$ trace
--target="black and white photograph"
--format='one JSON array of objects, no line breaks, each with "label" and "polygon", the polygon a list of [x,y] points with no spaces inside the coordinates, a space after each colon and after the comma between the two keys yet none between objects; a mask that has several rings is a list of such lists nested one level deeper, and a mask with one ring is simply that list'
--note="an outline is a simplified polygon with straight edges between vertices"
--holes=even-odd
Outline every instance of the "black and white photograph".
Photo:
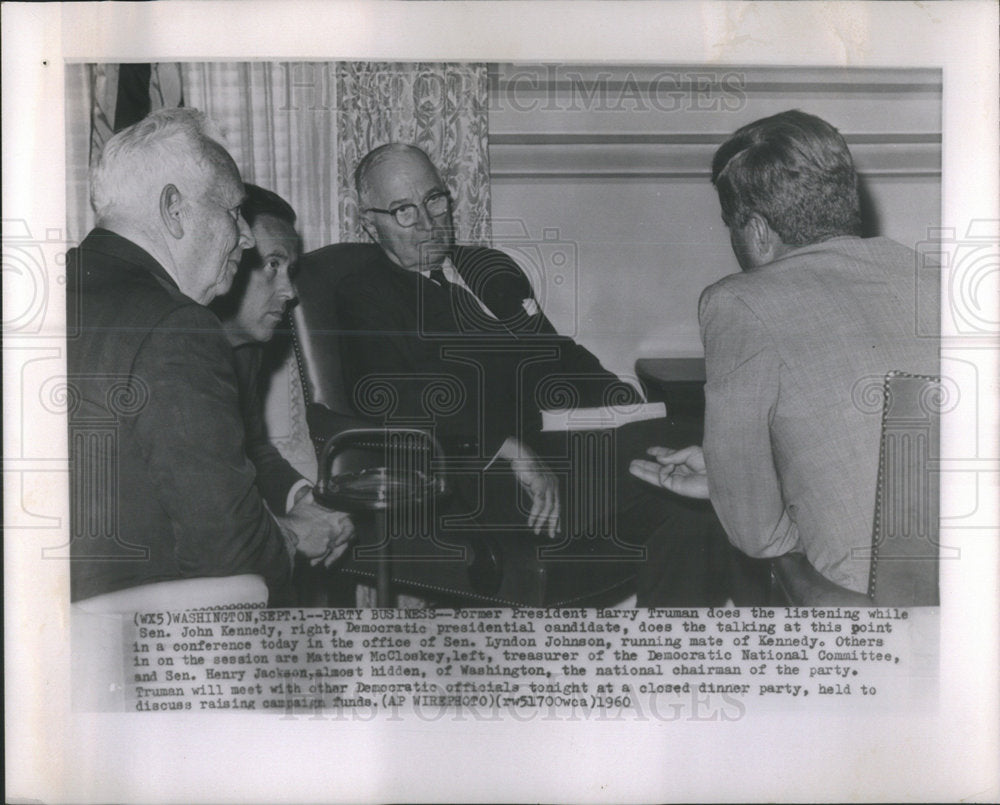
[{"label": "black and white photograph", "polygon": [[[6,643],[8,731],[22,738],[7,753],[10,801],[596,801],[991,800],[996,794],[997,509],[996,505],[997,75],[972,55],[996,59],[996,10],[987,4],[595,3],[410,3],[186,3],[5,6],[5,116],[4,313],[7,623],[39,644]],[[37,89],[47,122],[15,118],[14,81],[42,70],[22,86]],[[212,44],[210,31],[246,14]]]}]

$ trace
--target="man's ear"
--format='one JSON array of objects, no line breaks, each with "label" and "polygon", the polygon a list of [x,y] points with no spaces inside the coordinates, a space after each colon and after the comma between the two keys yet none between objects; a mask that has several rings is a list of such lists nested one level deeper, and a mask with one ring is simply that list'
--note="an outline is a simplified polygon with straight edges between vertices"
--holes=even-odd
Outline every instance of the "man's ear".
[{"label": "man's ear", "polygon": [[166,228],[175,239],[181,239],[184,234],[182,219],[182,199],[180,191],[172,184],[167,184],[162,189],[159,202],[161,220]]},{"label": "man's ear", "polygon": [[781,239],[764,218],[759,213],[751,213],[747,223],[751,239],[749,244],[760,264],[767,263],[779,256],[782,245]]},{"label": "man's ear", "polygon": [[377,231],[372,218],[368,213],[362,213],[360,221],[362,227],[365,232],[374,243],[379,243],[379,240],[377,236]]}]

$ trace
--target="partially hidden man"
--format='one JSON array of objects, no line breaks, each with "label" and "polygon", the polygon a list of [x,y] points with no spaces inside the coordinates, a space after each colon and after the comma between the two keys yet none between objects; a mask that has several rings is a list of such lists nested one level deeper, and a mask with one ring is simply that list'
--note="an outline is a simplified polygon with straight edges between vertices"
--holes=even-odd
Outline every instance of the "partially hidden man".
[{"label": "partially hidden man", "polygon": [[[68,380],[70,389],[71,489],[71,596],[74,601],[155,582],[190,578],[258,574],[267,581],[271,604],[287,604],[295,535],[281,528],[265,507],[257,486],[254,468],[247,456],[232,349],[216,316],[204,306],[230,287],[244,250],[254,246],[253,236],[239,209],[245,194],[237,167],[225,149],[208,134],[205,116],[193,109],[161,110],[110,138],[91,174],[91,198],[98,226],[67,256],[73,269],[68,290]],[[309,547],[312,553],[326,552],[328,545]]]},{"label": "partially hidden man", "polygon": [[252,184],[245,184],[246,195],[240,210],[251,230],[256,245],[244,252],[231,288],[212,302],[210,307],[220,319],[226,336],[233,348],[246,436],[246,453],[255,467],[258,489],[272,512],[299,539],[299,548],[316,543],[329,549],[322,555],[313,555],[312,564],[329,567],[342,555],[354,533],[353,523],[347,514],[327,510],[314,502],[311,483],[288,462],[269,439],[264,413],[264,345],[272,341],[277,327],[296,298],[293,279],[300,251],[295,212],[289,203],[272,191]]}]

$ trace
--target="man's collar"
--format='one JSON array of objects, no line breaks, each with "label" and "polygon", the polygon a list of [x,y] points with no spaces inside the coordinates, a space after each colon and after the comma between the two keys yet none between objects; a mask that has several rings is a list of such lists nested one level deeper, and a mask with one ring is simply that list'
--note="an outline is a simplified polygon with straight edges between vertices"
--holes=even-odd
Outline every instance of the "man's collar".
[{"label": "man's collar", "polygon": [[[461,284],[459,281],[460,276],[450,256],[446,255],[441,261],[440,266],[447,280],[454,284]],[[426,278],[429,278],[433,269],[425,269],[418,272]]]},{"label": "man's collar", "polygon": [[180,291],[176,282],[156,259],[147,251],[129,239],[112,231],[98,227],[91,231],[80,245],[80,249],[103,254],[120,261],[132,264],[152,274],[156,279],[169,288]]},{"label": "man's collar", "polygon": [[[419,276],[428,277],[432,269],[415,270],[404,268],[390,258],[384,249],[379,244],[372,244],[377,248],[381,263],[393,273],[401,277],[406,277],[412,280]],[[450,282],[456,282],[455,277],[461,277],[461,273],[457,267],[457,262],[461,259],[460,255],[463,247],[456,244],[443,258],[441,266]]]},{"label": "man's collar", "polygon": [[788,259],[808,254],[812,252],[826,250],[832,248],[841,248],[862,242],[862,238],[855,235],[838,235],[833,237],[813,242],[808,244],[792,246],[777,258],[754,269],[748,273],[773,266],[787,265]]}]

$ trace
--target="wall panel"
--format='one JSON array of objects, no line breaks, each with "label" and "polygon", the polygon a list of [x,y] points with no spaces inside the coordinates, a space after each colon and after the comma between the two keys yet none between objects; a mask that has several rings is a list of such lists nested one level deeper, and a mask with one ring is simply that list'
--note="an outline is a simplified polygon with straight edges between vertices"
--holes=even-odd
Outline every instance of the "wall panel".
[{"label": "wall panel", "polygon": [[573,333],[615,371],[629,373],[637,357],[701,356],[696,306],[702,288],[737,268],[708,176],[713,151],[736,128],[759,117],[795,107],[830,120],[846,137],[863,179],[867,230],[916,244],[938,223],[940,206],[941,78],[936,70],[867,70],[771,68],[697,68],[642,65],[501,65],[491,68],[490,151],[495,241],[529,270],[553,322],[566,333]]}]

